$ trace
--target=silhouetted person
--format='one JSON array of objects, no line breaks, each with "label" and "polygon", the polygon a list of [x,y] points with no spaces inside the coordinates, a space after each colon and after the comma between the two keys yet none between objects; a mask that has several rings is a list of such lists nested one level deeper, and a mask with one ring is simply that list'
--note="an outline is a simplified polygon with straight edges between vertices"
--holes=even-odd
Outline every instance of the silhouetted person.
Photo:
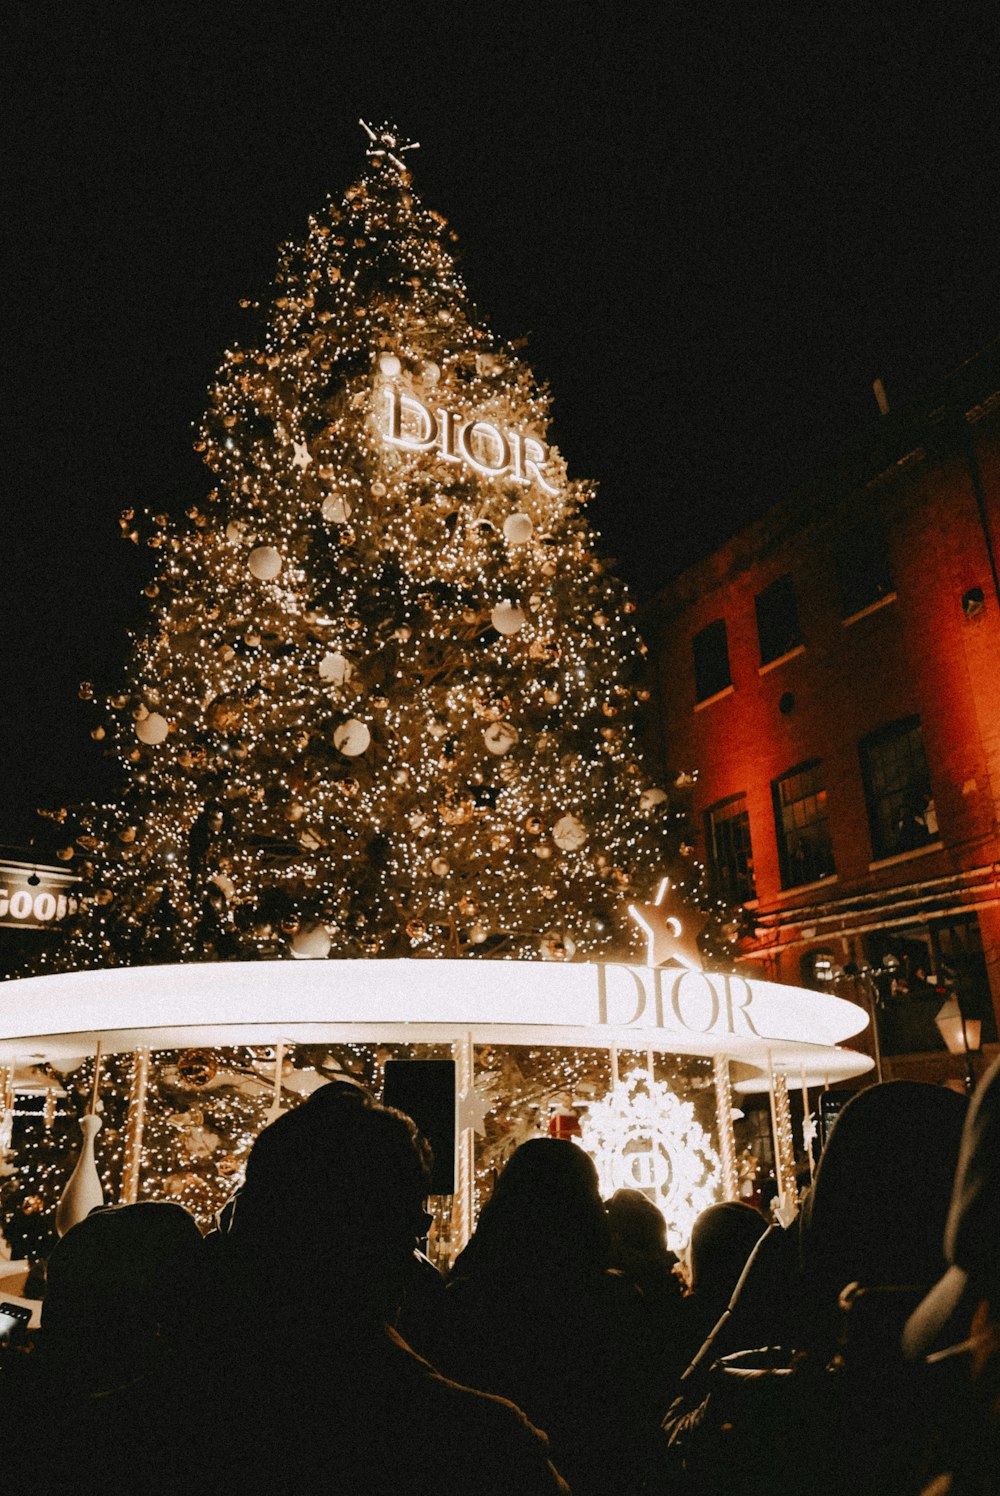
[{"label": "silhouetted person", "polygon": [[408,1117],[373,1103],[360,1089],[340,1086],[321,1091],[262,1131],[249,1156],[244,1186],[228,1212],[213,1252],[217,1307],[189,1356],[179,1358],[161,1415],[165,1426],[184,1432],[156,1491],[267,1493],[337,1492],[349,1496],[436,1496],[445,1489],[493,1496],[556,1496],[567,1489],[549,1463],[543,1438],[513,1406],[448,1382],[412,1352],[391,1326],[412,1269],[414,1243],[426,1228],[427,1153]]},{"label": "silhouetted person", "polygon": [[[905,1367],[898,1347],[902,1323],[917,1297],[942,1271],[941,1239],[966,1107],[965,1099],[942,1087],[901,1081],[871,1087],[852,1098],[835,1124],[799,1218],[800,1270],[786,1288],[793,1310],[776,1316],[784,1330],[780,1354],[734,1357],[707,1368],[710,1352],[686,1380],[666,1423],[675,1458],[691,1481],[722,1492],[744,1490],[756,1480],[788,1495],[910,1491],[915,1472],[914,1458],[929,1417],[918,1379]],[[755,1306],[755,1323],[764,1318],[761,1304]]]},{"label": "silhouetted person", "polygon": [[607,1201],[606,1210],[610,1231],[610,1266],[638,1288],[642,1294],[659,1381],[663,1386],[688,1363],[679,1346],[678,1323],[682,1289],[677,1255],[668,1248],[666,1222],[662,1213],[640,1190],[620,1187]]},{"label": "silhouetted person", "polygon": [[908,1320],[902,1337],[905,1354],[921,1363],[930,1388],[936,1424],[931,1468],[938,1478],[932,1490],[952,1496],[994,1496],[1000,1488],[1000,1061],[987,1072],[976,1091],[966,1123],[944,1239],[947,1269]]},{"label": "silhouetted person", "polygon": [[708,1206],[695,1220],[687,1255],[688,1290],[680,1306],[678,1333],[684,1355],[683,1366],[687,1365],[718,1321],[728,1303],[754,1248],[769,1226],[766,1217],[752,1205],[736,1201],[725,1201]]},{"label": "silhouetted person", "polygon": [[609,1229],[592,1160],[571,1141],[536,1138],[519,1147],[502,1171],[468,1246],[457,1261],[446,1297],[447,1314],[438,1365],[459,1379],[511,1398],[551,1437],[554,1459],[578,1494],[632,1492],[640,1478],[653,1419],[651,1357],[641,1298],[633,1286],[609,1270]]},{"label": "silhouetted person", "polygon": [[200,1271],[202,1238],[193,1216],[173,1201],[95,1209],[60,1240],[50,1256],[40,1335],[32,1353],[5,1369],[11,1374],[0,1378],[0,1417],[13,1440],[3,1459],[3,1486],[6,1493],[111,1489],[132,1477],[132,1455],[142,1444],[149,1419],[156,1416],[155,1401],[146,1394],[186,1332]]}]

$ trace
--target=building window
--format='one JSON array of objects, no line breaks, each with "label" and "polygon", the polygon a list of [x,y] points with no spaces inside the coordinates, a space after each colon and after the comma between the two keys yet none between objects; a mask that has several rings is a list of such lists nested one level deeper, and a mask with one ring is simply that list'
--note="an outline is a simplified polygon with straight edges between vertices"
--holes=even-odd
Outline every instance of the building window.
[{"label": "building window", "polygon": [[718,896],[733,904],[741,904],[756,897],[748,815],[745,795],[737,795],[710,808],[705,812],[707,844],[713,889]]},{"label": "building window", "polygon": [[842,618],[849,618],[878,602],[893,590],[886,540],[881,524],[874,521],[853,528],[839,537],[836,552],[836,567],[840,594]]},{"label": "building window", "polygon": [[919,717],[911,717],[887,725],[863,740],[859,747],[874,857],[878,859],[915,849],[938,838],[938,825]]},{"label": "building window", "polygon": [[797,767],[772,783],[772,790],[782,887],[787,889],[813,882],[835,872],[827,815],[827,796],[822,776],[822,764],[817,760]]},{"label": "building window", "polygon": [[724,619],[717,619],[693,637],[693,646],[696,692],[696,700],[700,702],[719,693],[731,684],[726,627]]},{"label": "building window", "polygon": [[945,1046],[935,1020],[948,998],[955,997],[965,1018],[979,1022],[981,1042],[996,1043],[996,1023],[978,918],[971,914],[950,916],[920,924],[875,931],[863,935],[864,979],[872,985],[882,1048],[889,1055],[940,1051]]},{"label": "building window", "polygon": [[795,649],[801,642],[801,636],[794,585],[790,574],[778,578],[756,597],[755,602],[761,665],[766,665]]}]

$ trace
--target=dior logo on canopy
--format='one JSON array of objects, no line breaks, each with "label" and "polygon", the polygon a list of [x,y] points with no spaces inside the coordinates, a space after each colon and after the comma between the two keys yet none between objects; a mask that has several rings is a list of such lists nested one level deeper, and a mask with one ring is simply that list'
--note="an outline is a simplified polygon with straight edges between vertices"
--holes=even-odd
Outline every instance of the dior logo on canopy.
[{"label": "dior logo on canopy", "polygon": [[467,419],[443,408],[433,410],[419,399],[392,386],[387,389],[388,423],[381,435],[388,444],[410,451],[429,451],[436,448],[445,460],[465,464],[484,476],[502,476],[526,486],[535,481],[543,491],[554,496],[559,491],[548,482],[542,470],[548,459],[547,447],[537,439],[515,432],[506,432],[491,422]]}]

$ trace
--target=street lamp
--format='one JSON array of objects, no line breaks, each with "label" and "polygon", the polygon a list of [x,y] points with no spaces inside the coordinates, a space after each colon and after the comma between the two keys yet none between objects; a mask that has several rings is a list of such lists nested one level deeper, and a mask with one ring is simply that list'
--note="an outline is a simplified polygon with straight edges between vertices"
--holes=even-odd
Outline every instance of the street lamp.
[{"label": "street lamp", "polygon": [[975,1087],[975,1077],[971,1055],[981,1048],[981,1021],[976,1018],[966,1018],[957,997],[952,995],[936,1014],[935,1023],[950,1054],[964,1056],[966,1073],[965,1086],[967,1093],[971,1094]]}]

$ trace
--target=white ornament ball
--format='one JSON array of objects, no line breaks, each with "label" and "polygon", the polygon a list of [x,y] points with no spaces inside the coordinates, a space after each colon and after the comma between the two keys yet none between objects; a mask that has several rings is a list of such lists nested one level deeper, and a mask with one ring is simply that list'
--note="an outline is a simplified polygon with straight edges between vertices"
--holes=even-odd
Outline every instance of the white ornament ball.
[{"label": "white ornament ball", "polygon": [[272,580],[278,576],[282,567],[282,558],[278,550],[272,546],[258,546],[251,551],[248,560],[248,566],[251,573],[256,579],[263,581]]},{"label": "white ornament ball", "polygon": [[484,943],[488,937],[489,932],[487,928],[480,924],[474,924],[469,931],[469,936],[471,943],[476,944]]},{"label": "white ornament ball", "polygon": [[347,757],[354,757],[362,755],[370,745],[371,737],[368,726],[358,719],[352,718],[339,725],[333,736],[333,744],[336,749]]},{"label": "white ornament ball", "polygon": [[659,806],[665,804],[668,799],[666,792],[656,786],[642,791],[639,802],[640,810],[644,813],[649,814]]},{"label": "white ornament ball", "polygon": [[584,846],[588,838],[588,831],[582,822],[576,817],[571,814],[565,814],[553,825],[552,838],[556,846],[563,851],[575,851]]},{"label": "white ornament ball", "polygon": [[511,723],[501,720],[490,724],[484,731],[483,737],[486,748],[492,754],[496,756],[503,756],[513,748],[519,740],[519,734],[517,730]]},{"label": "white ornament ball", "polygon": [[379,357],[379,364],[380,372],[385,376],[391,378],[398,377],[402,371],[402,363],[398,356],[392,353],[382,353]]},{"label": "white ornament ball", "polygon": [[339,686],[345,684],[352,676],[354,672],[352,663],[339,651],[333,652],[327,651],[321,660],[318,667],[319,678],[327,683]]},{"label": "white ornament ball", "polygon": [[503,636],[513,636],[522,628],[526,620],[526,616],[521,608],[516,604],[505,601],[494,607],[491,613],[491,623],[495,630]]},{"label": "white ornament ball", "polygon": [[503,533],[509,544],[520,545],[530,540],[534,528],[532,520],[526,513],[516,513],[507,517],[503,525]]},{"label": "white ornament ball", "polygon": [[231,521],[227,524],[226,531],[226,538],[233,542],[239,542],[245,538],[246,526],[242,521]]},{"label": "white ornament ball", "polygon": [[332,944],[329,932],[321,923],[311,926],[301,928],[292,938],[290,944],[291,955],[296,959],[325,959],[329,954]]},{"label": "white ornament ball", "polygon": [[352,507],[348,499],[338,494],[331,494],[324,499],[321,510],[322,516],[327,521],[339,524],[347,523],[352,513]]},{"label": "white ornament ball", "polygon": [[447,859],[441,856],[436,856],[431,863],[431,870],[437,877],[444,877],[450,872],[450,864]]},{"label": "white ornament ball", "polygon": [[435,362],[431,362],[423,367],[423,377],[425,384],[434,385],[440,381],[441,375],[440,367]]},{"label": "white ornament ball", "polygon": [[166,719],[158,713],[149,713],[136,723],[135,730],[137,736],[142,743],[149,745],[158,745],[166,739],[169,731],[169,725]]}]

